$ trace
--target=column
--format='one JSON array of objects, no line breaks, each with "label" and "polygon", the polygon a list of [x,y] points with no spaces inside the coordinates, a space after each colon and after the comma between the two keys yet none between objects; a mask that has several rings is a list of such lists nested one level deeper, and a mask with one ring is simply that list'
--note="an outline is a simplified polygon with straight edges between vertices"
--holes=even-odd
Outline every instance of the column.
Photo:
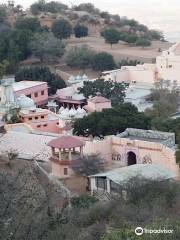
[{"label": "column", "polygon": [[59,149],[59,159],[61,162],[62,157],[61,159],[61,149]]},{"label": "column", "polygon": [[83,147],[80,147],[80,156],[83,157]]},{"label": "column", "polygon": [[71,149],[69,149],[69,161],[73,160],[72,159]]}]

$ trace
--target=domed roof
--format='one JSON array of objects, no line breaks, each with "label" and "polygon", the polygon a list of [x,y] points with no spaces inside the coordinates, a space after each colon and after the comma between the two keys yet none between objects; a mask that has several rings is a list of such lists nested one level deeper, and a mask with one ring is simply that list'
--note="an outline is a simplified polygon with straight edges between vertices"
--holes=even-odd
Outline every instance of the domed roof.
[{"label": "domed roof", "polygon": [[61,114],[64,109],[64,107],[62,105],[59,110],[59,114],[60,112]]},{"label": "domed roof", "polygon": [[82,79],[80,75],[77,75],[75,78],[76,81],[81,81]]},{"label": "domed roof", "polygon": [[60,113],[60,117],[64,118],[68,118],[69,116],[69,112],[68,108],[66,108]]},{"label": "domed roof", "polygon": [[36,107],[33,100],[30,98],[24,95],[20,95],[22,96],[18,97],[17,102],[18,100],[19,107],[22,109],[35,109]]},{"label": "domed roof", "polygon": [[82,78],[84,81],[88,80],[88,78],[86,74],[85,73],[82,77]]},{"label": "domed roof", "polygon": [[77,111],[73,108],[71,108],[69,112],[69,116],[74,117],[77,113]]},{"label": "domed roof", "polygon": [[86,114],[86,111],[82,108],[78,107],[77,112],[80,114]]}]

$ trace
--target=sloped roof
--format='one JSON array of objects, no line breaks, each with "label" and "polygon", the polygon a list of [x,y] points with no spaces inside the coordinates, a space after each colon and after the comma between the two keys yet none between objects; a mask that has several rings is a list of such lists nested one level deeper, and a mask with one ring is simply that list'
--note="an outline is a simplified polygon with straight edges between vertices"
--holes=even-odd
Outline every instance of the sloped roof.
[{"label": "sloped roof", "polygon": [[100,96],[96,96],[88,100],[94,103],[99,103],[110,102],[110,100],[104,97]]},{"label": "sloped roof", "polygon": [[52,140],[47,144],[48,146],[61,149],[62,148],[69,148],[80,147],[85,145],[85,143],[77,138],[72,136],[63,136]]}]

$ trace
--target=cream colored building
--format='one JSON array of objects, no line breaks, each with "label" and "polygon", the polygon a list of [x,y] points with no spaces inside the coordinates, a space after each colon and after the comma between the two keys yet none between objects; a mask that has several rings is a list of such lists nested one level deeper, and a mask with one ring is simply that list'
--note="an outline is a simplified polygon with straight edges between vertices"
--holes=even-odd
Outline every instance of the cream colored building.
[{"label": "cream colored building", "polygon": [[135,83],[137,82],[142,83],[152,83],[152,84],[162,79],[166,80],[170,80],[170,84],[175,84],[180,85],[180,42],[178,42],[167,50],[163,51],[161,55],[156,57],[156,63],[154,64],[145,64],[134,66],[124,66],[120,69],[113,70],[111,71],[107,71],[103,72],[105,79],[110,79],[114,81],[120,82]]}]

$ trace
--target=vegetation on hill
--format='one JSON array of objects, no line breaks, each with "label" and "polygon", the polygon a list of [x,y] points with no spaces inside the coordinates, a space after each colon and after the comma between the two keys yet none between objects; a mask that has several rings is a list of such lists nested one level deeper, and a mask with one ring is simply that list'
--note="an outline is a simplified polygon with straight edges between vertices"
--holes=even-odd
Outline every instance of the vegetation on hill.
[{"label": "vegetation on hill", "polygon": [[173,229],[173,234],[145,234],[141,236],[141,240],[151,240],[153,235],[153,240],[161,240],[162,238],[166,240],[179,240],[180,233],[179,216],[179,206],[180,194],[179,183],[172,181],[159,181],[135,178],[131,179],[125,186],[128,194],[126,199],[119,193],[116,197],[112,197],[109,201],[100,202],[94,197],[86,195],[75,196],[70,199],[71,207],[67,206],[68,201],[67,196],[60,186],[51,181],[35,166],[33,161],[28,161],[19,160],[13,160],[5,165],[1,165],[0,172],[0,233],[1,231],[0,239],[5,240],[11,239],[16,240],[22,239],[31,240],[41,239],[44,240],[70,240],[74,239],[79,240],[117,240],[121,239],[126,240],[138,240],[140,237],[135,235],[134,230],[138,226],[148,229]]},{"label": "vegetation on hill", "polygon": [[51,72],[48,67],[40,67],[36,66],[38,67],[33,67],[23,68],[18,70],[15,75],[15,80],[18,81],[24,80],[39,81],[43,81],[48,83],[49,89],[48,88],[49,94],[55,94],[58,88],[59,89],[66,87],[66,85],[64,81],[57,75]]},{"label": "vegetation on hill", "polygon": [[94,70],[98,71],[111,70],[115,68],[116,66],[114,59],[112,55],[105,52],[102,52],[96,53],[89,48],[88,46],[84,45],[81,47],[74,47],[69,50],[66,56],[66,64],[71,67],[76,68],[82,69],[83,71],[87,68],[91,68]]}]

